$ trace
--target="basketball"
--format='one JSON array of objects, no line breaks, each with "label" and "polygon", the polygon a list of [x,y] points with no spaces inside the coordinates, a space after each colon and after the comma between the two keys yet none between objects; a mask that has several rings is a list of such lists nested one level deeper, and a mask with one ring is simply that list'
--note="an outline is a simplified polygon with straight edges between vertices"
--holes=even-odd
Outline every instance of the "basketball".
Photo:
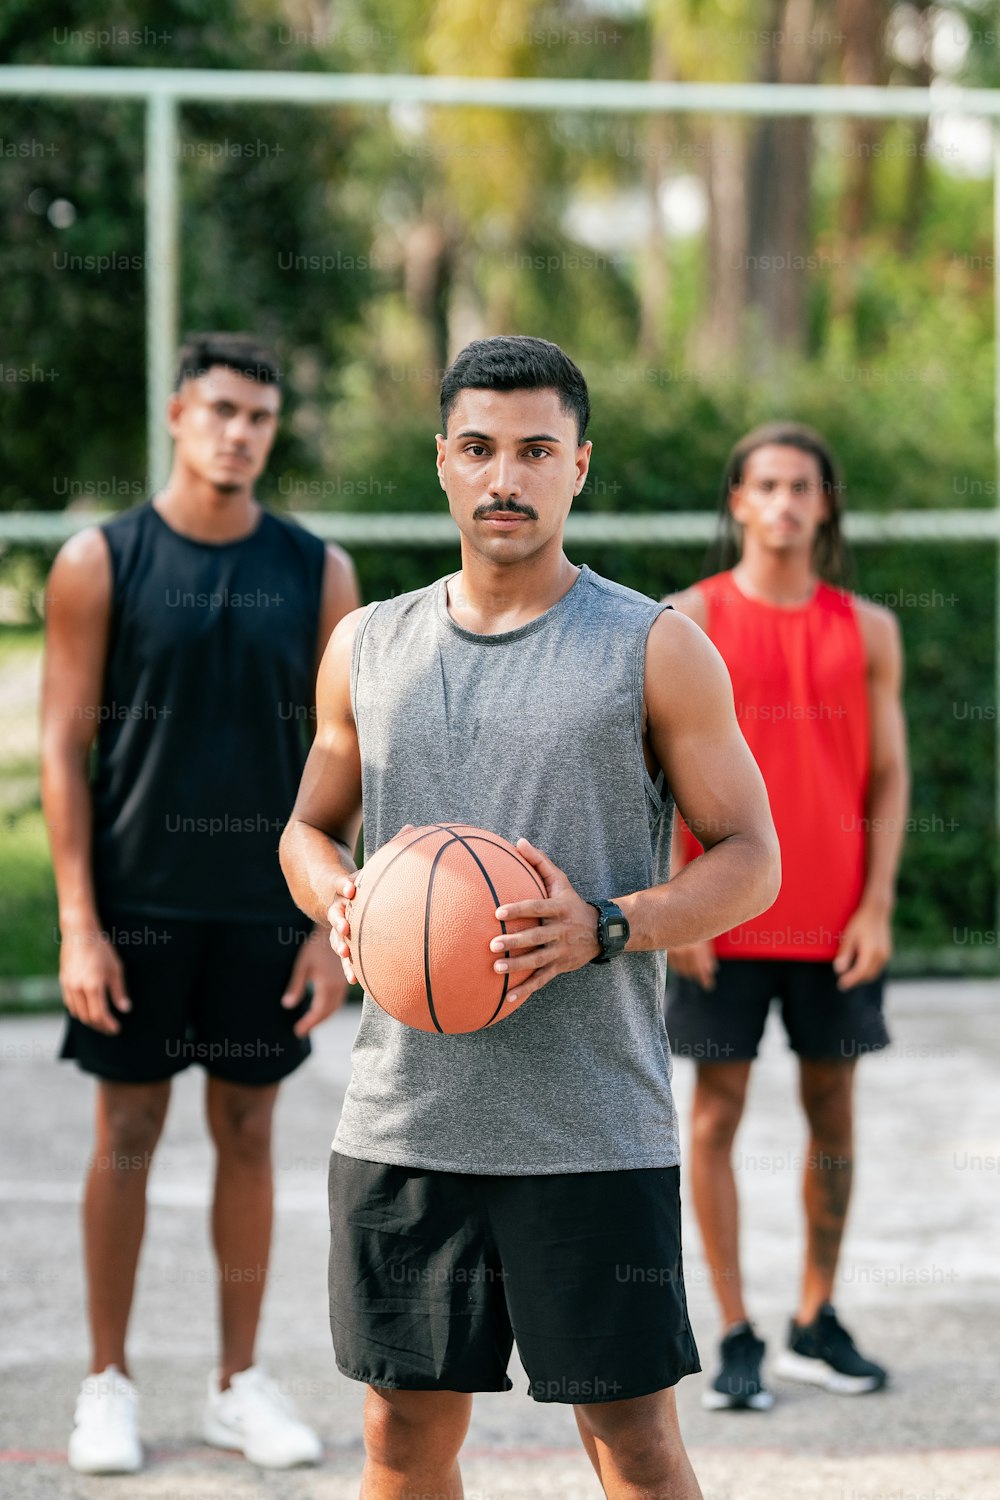
[{"label": "basketball", "polygon": [[355,972],[366,993],[399,1022],[424,1031],[455,1035],[484,1029],[512,1015],[519,1005],[506,1003],[510,975],[495,973],[493,964],[502,954],[491,952],[489,944],[496,936],[535,925],[531,920],[501,923],[494,913],[503,904],[547,896],[542,880],[511,843],[495,833],[471,826],[442,824],[409,829],[382,846],[356,875],[356,897],[347,906],[351,960]]}]

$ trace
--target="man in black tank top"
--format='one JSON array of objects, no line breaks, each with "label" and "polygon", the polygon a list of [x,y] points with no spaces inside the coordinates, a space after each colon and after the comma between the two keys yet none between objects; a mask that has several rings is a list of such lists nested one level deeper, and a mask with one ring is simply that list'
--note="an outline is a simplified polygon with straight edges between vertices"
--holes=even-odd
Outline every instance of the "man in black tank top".
[{"label": "man in black tank top", "polygon": [[222,1351],[210,1381],[202,1428],[206,1440],[274,1468],[318,1460],[322,1445],[253,1359],[272,1222],[271,1123],[279,1082],[308,1056],[311,1028],[342,1003],[346,988],[341,964],[294,907],[280,872],[276,852],[305,760],[317,664],[335,624],[359,602],[353,569],[346,554],[260,507],[252,492],[274,441],[280,404],[280,373],[270,352],[246,335],[198,335],[184,346],[168,415],[176,451],[165,490],[136,509],[77,534],[59,552],[49,583],[43,712],[43,797],[58,890],[61,937],[60,979],[69,1016],[63,1055],[97,1078],[97,1136],[85,1193],[84,1226],[93,1361],[78,1402],[68,1461],[81,1472],[131,1472],[141,1466],[136,1393],[128,1374],[125,1339],[142,1236],[148,1168],[166,1116],[172,1076],[198,1060],[207,1068],[206,1113],[218,1157],[212,1223],[220,1286]]}]

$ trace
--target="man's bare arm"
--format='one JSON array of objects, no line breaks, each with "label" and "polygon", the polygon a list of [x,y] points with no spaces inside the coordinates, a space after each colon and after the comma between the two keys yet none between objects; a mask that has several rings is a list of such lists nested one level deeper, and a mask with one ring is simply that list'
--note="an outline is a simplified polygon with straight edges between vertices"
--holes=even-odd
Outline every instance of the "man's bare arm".
[{"label": "man's bare arm", "polygon": [[[704,989],[714,989],[718,963],[712,941],[708,939],[692,944],[674,944],[669,953],[671,970],[680,975],[694,980]],[[695,585],[682,592],[665,597],[663,602],[669,604],[707,632],[708,616],[707,603],[704,593]],[[682,834],[682,817],[676,810],[673,821],[671,849],[671,874],[675,876],[689,863],[686,844]]]},{"label": "man's bare arm", "polygon": [[890,912],[895,900],[895,879],[902,850],[909,799],[909,779],[905,722],[902,704],[903,659],[901,637],[897,621],[891,613],[876,606],[858,606],[868,657],[871,763],[866,811],[871,825],[863,903],[876,902]]},{"label": "man's bare arm", "polygon": [[111,611],[112,573],[107,543],[98,528],[86,528],[63,546],[53,566],[46,590],[46,640],[41,709],[41,790],[57,889],[61,936],[60,977],[65,1002],[72,1015],[101,1031],[115,1034],[121,1027],[108,1003],[108,993],[117,1009],[127,1009],[121,965],[109,941],[103,936],[95,898],[92,870],[92,797],[89,782],[89,758],[99,722]]},{"label": "man's bare arm", "polygon": [[316,664],[317,674],[321,666],[326,649],[337,625],[346,615],[359,608],[361,602],[358,584],[353,564],[349,555],[341,548],[332,544],[326,547]]},{"label": "man's bare arm", "polygon": [[736,720],[730,677],[717,650],[698,627],[677,613],[662,614],[653,625],[647,645],[645,680],[647,739],[687,824],[696,830],[706,854],[682,869],[669,883],[618,899],[632,927],[631,949],[664,949],[712,937],[759,914],[774,902],[780,886],[780,854],[763,779]]},{"label": "man's bare arm", "polygon": [[[707,626],[707,610],[704,595],[695,585],[674,595],[666,595],[661,602],[672,605],[675,610],[683,614],[704,630]],[[681,831],[682,821],[680,813],[675,811],[672,830],[671,853],[671,872],[675,875],[688,863],[685,846]]]},{"label": "man's bare arm", "polygon": [[861,900],[845,927],[835,964],[841,990],[870,980],[883,971],[892,953],[891,921],[895,897],[895,880],[903,845],[909,798],[909,782],[905,723],[902,705],[903,654],[898,622],[888,609],[858,600],[857,613],[867,656],[870,730],[870,769],[865,811],[868,820],[866,878]]},{"label": "man's bare arm", "polygon": [[361,766],[357,733],[350,701],[350,676],[354,639],[363,611],[356,609],[342,619],[334,631],[322,660],[317,683],[317,732],[304,769],[295,805],[280,842],[279,857],[291,894],[300,908],[318,924],[330,927],[329,910],[342,894],[342,882],[356,870],[352,852],[357,841],[361,809]]}]

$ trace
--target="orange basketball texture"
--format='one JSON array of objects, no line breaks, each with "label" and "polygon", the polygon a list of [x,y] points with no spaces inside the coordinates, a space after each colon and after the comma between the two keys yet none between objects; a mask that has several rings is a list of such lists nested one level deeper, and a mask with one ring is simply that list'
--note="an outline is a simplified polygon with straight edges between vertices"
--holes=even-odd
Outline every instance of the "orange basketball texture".
[{"label": "orange basketball texture", "polygon": [[440,824],[407,830],[382,846],[356,876],[356,896],[347,906],[351,958],[355,973],[367,993],[389,1014],[406,1025],[430,1032],[454,1034],[480,1030],[508,1017],[519,1007],[506,1002],[510,976],[495,973],[493,963],[503,955],[489,951],[492,938],[535,925],[534,920],[500,923],[494,913],[499,905],[546,896],[545,885],[512,844],[493,832],[462,824]]}]

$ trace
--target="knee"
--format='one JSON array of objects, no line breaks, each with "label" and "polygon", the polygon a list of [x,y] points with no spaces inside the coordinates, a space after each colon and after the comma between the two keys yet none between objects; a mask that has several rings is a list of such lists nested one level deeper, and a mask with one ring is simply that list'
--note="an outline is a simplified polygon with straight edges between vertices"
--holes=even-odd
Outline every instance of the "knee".
[{"label": "knee", "polygon": [[166,1113],[167,1097],[141,1092],[132,1095],[116,1090],[112,1096],[104,1098],[100,1112],[99,1146],[94,1165],[99,1167],[129,1172],[148,1170],[154,1150],[162,1130]]},{"label": "knee", "polygon": [[730,1152],[741,1119],[743,1106],[742,1099],[735,1099],[729,1095],[711,1095],[696,1099],[692,1120],[692,1139],[696,1147],[709,1151]]},{"label": "knee", "polygon": [[616,1471],[621,1478],[633,1484],[644,1485],[659,1481],[668,1473],[673,1457],[673,1431],[669,1424],[647,1414],[630,1413],[628,1402],[592,1405],[578,1408],[583,1425],[599,1443],[609,1451]]},{"label": "knee", "polygon": [[272,1101],[259,1102],[249,1098],[230,1098],[212,1111],[210,1122],[211,1133],[219,1154],[225,1157],[229,1163],[258,1167],[270,1164],[272,1128]]},{"label": "knee", "polygon": [[369,1458],[380,1466],[403,1473],[418,1465],[447,1470],[457,1459],[468,1425],[470,1403],[451,1392],[408,1392],[369,1388],[365,1406],[365,1446]]}]

